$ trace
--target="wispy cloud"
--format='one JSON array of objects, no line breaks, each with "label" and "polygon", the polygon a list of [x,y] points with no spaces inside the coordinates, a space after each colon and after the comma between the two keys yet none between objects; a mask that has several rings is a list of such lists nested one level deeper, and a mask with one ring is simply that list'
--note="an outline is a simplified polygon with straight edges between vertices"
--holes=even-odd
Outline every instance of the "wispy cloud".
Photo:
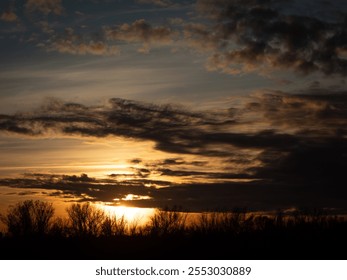
[{"label": "wispy cloud", "polygon": [[[52,35],[48,40],[39,42],[37,45],[49,51],[55,51],[65,53],[83,55],[89,54],[96,55],[118,55],[121,51],[121,46],[124,42],[127,43],[141,44],[141,47],[138,48],[138,52],[144,53],[148,53],[153,46],[167,46],[171,44],[178,35],[178,32],[173,30],[169,27],[163,26],[153,26],[144,20],[143,19],[139,19],[130,24],[126,23],[115,26],[105,26],[96,33],[92,34],[76,33],[74,29],[70,27],[66,28],[63,33],[54,33],[52,29],[49,29]],[[48,26],[49,25],[40,23],[45,34]]]},{"label": "wispy cloud", "polygon": [[139,19],[130,24],[125,23],[119,26],[113,27],[108,26],[104,28],[105,35],[107,40],[116,41],[120,41],[137,43],[141,43],[144,45],[138,50],[145,53],[149,51],[150,46],[158,44],[161,45],[168,45],[174,41],[174,38],[178,36],[178,32],[173,30],[169,27],[163,26],[156,26],[154,27],[143,19]]},{"label": "wispy cloud", "polygon": [[168,7],[172,5],[173,5],[173,1],[167,0],[137,0],[138,3],[148,4],[152,4],[160,7]]},{"label": "wispy cloud", "polygon": [[64,9],[62,5],[62,1],[60,0],[26,0],[26,4],[25,5],[26,9],[30,12],[38,12],[42,13],[46,15],[51,14],[60,15],[63,13]]},{"label": "wispy cloud", "polygon": [[[118,47],[113,45],[108,45],[105,41],[98,39],[87,38],[80,35],[76,34],[72,28],[66,28],[64,34],[53,34],[52,38],[48,39],[48,43],[39,43],[38,46],[44,48],[48,51],[57,51],[63,53],[82,55],[90,54],[93,55],[114,55],[119,54],[120,51]],[[49,33],[54,33],[53,31]]]}]

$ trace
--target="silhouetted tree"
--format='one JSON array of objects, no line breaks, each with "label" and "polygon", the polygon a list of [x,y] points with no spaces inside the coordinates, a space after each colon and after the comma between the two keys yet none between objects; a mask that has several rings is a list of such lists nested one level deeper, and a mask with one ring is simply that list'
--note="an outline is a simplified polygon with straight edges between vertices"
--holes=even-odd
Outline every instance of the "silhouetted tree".
[{"label": "silhouetted tree", "polygon": [[106,216],[104,212],[100,209],[95,208],[89,203],[78,204],[80,203],[74,203],[66,209],[69,219],[70,224],[71,234],[75,236],[99,236],[101,232],[102,226],[105,220]]},{"label": "silhouetted tree", "polygon": [[59,217],[58,217],[54,219],[51,224],[50,235],[56,237],[64,237],[68,236],[69,232],[69,223],[68,219]]},{"label": "silhouetted tree", "polygon": [[166,208],[163,210],[158,209],[150,219],[149,224],[148,223],[150,234],[163,236],[164,235],[182,233],[186,226],[187,213],[181,212],[179,208],[175,207],[171,209]]},{"label": "silhouetted tree", "polygon": [[125,235],[127,234],[128,224],[126,220],[125,219],[124,215],[120,218],[119,218],[115,215],[111,216],[106,216],[101,226],[101,234],[105,236]]},{"label": "silhouetted tree", "polygon": [[46,202],[37,200],[36,201],[30,200],[24,200],[26,201],[19,202],[15,205],[9,207],[7,214],[1,217],[2,222],[7,226],[7,232],[11,235],[15,236],[19,236],[42,235],[48,233],[51,225],[51,220],[54,214],[54,209],[51,203]]}]

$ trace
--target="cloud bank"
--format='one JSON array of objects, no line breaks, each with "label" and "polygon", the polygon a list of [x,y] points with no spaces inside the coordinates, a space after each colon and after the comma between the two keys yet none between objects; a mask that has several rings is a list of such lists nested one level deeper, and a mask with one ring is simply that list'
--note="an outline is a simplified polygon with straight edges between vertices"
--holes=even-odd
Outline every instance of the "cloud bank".
[{"label": "cloud bank", "polygon": [[[189,175],[212,178],[248,178],[274,181],[319,182],[339,182],[343,176],[343,169],[347,151],[346,135],[347,119],[347,96],[345,92],[331,92],[312,94],[297,93],[292,95],[281,92],[268,92],[252,97],[240,107],[217,112],[211,111],[196,111],[185,110],[169,105],[159,105],[115,98],[109,100],[106,106],[86,106],[74,103],[67,103],[57,100],[52,100],[34,112],[0,116],[0,131],[36,137],[58,136],[89,137],[121,137],[139,141],[152,141],[156,150],[173,154],[192,155],[208,157],[243,166],[239,169],[233,169],[226,174],[193,172]],[[156,171],[173,176],[189,176],[185,171],[162,167]],[[165,164],[179,165],[179,160],[169,159]],[[133,164],[141,163],[143,159],[134,159]]]}]

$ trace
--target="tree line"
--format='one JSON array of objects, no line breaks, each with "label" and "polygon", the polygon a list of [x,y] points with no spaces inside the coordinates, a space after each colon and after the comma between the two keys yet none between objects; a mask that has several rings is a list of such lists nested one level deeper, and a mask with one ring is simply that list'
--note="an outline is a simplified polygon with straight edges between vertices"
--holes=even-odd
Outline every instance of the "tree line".
[{"label": "tree line", "polygon": [[345,239],[347,232],[347,221],[343,218],[333,215],[329,215],[321,210],[314,210],[302,209],[289,215],[279,210],[275,215],[258,215],[248,212],[244,209],[236,209],[232,211],[220,211],[199,213],[194,220],[188,219],[188,213],[177,207],[156,210],[148,220],[146,224],[127,221],[124,216],[111,215],[90,203],[72,203],[66,210],[67,214],[65,218],[54,216],[55,210],[52,203],[38,200],[26,200],[9,207],[6,213],[1,214],[0,218],[6,229],[0,240],[0,258],[27,259],[43,258],[76,259],[170,259],[174,258],[199,259],[285,259],[292,255],[294,259],[338,259],[337,250],[347,250]]},{"label": "tree line", "polygon": [[306,229],[328,229],[347,222],[344,219],[335,215],[327,215],[321,210],[301,210],[293,212],[289,217],[279,210],[275,216],[249,214],[245,209],[236,209],[232,211],[204,212],[197,216],[194,221],[187,222],[188,213],[182,211],[180,207],[157,209],[146,225],[140,225],[138,221],[130,222],[126,220],[124,216],[111,215],[87,202],[83,203],[72,203],[66,210],[68,218],[54,217],[55,210],[52,203],[38,200],[26,200],[9,207],[6,214],[0,214],[0,220],[6,227],[5,235],[10,237],[27,236],[59,235],[66,237],[76,236],[81,237],[95,236],[146,235],[155,235],[159,236],[183,234],[212,234],[220,233],[236,235],[245,232],[272,230]]}]

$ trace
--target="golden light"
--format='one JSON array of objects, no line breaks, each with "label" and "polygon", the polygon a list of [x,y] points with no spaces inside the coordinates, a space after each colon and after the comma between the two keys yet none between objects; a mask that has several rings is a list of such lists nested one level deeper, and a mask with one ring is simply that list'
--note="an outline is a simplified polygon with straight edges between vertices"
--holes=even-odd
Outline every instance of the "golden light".
[{"label": "golden light", "polygon": [[124,217],[125,219],[129,224],[136,223],[139,225],[144,225],[149,221],[150,217],[154,214],[156,209],[154,208],[143,208],[137,207],[119,206],[111,205],[103,203],[96,203],[95,206],[105,211],[105,213],[118,218]]}]

